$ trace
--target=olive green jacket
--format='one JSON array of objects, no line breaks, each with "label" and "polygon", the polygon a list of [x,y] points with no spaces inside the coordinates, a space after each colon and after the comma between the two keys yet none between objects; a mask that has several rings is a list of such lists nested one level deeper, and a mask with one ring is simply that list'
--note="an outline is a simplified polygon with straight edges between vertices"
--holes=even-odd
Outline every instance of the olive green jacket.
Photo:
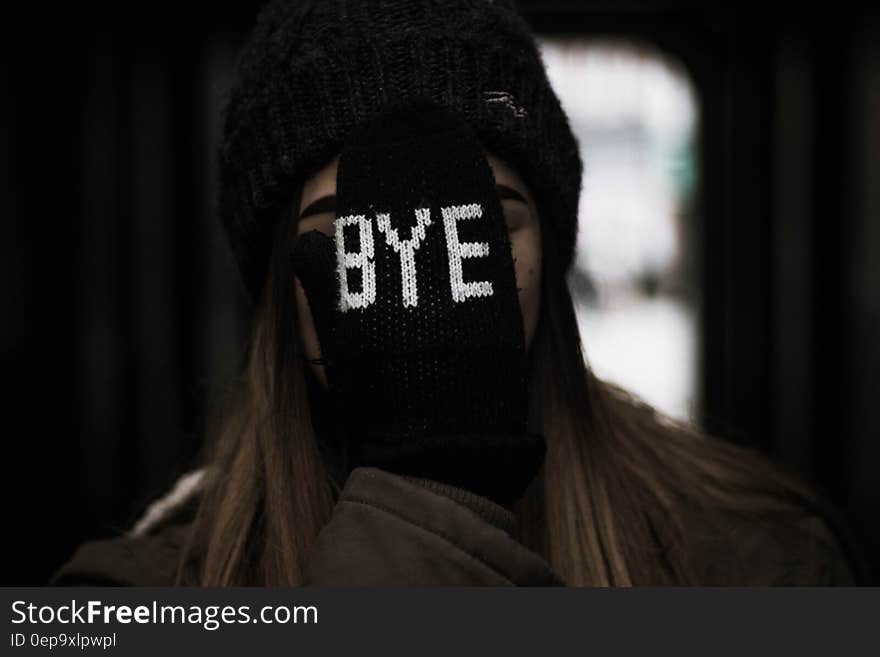
[{"label": "olive green jacket", "polygon": [[[509,511],[484,498],[444,484],[395,475],[375,468],[356,468],[348,477],[331,517],[314,544],[306,575],[306,584],[314,586],[561,586],[563,582],[543,559],[513,539],[515,518]],[[821,523],[814,519],[815,526],[789,536],[774,535],[738,521],[706,522],[694,518],[694,535],[702,538],[691,568],[703,585],[834,585],[854,583],[850,568]],[[173,585],[177,561],[188,527],[188,519],[177,518],[159,524],[146,533],[84,543],[51,580],[55,585],[109,585],[164,586]]]}]

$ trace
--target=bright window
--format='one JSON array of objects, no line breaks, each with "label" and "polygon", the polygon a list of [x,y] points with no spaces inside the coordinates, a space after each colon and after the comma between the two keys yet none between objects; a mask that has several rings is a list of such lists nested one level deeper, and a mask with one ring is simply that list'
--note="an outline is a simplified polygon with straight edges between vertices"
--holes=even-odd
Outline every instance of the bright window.
[{"label": "bright window", "polygon": [[696,150],[697,104],[692,83],[681,65],[653,48],[626,41],[543,38],[540,42],[550,78],[578,137],[585,168],[579,218],[578,254],[570,279],[587,359],[597,376],[621,384],[664,412],[682,419],[693,419],[697,376],[697,286],[693,274],[694,250],[692,206],[697,178]]}]

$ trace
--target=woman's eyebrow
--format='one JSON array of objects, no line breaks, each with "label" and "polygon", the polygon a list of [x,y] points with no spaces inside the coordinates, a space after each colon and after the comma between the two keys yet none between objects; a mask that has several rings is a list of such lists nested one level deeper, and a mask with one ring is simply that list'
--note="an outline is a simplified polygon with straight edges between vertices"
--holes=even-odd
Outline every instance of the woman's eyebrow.
[{"label": "woman's eyebrow", "polygon": [[527,204],[526,198],[518,191],[508,186],[500,184],[495,185],[501,200],[508,199],[516,200]]},{"label": "woman's eyebrow", "polygon": [[299,218],[302,219],[308,216],[336,211],[336,195],[328,195],[320,198],[310,204],[300,213]]},{"label": "woman's eyebrow", "polygon": [[[309,204],[299,215],[300,219],[313,215],[336,211],[336,195],[326,195]],[[501,199],[510,199],[522,202],[527,203],[525,197],[518,191],[506,185],[498,184],[496,188]]]}]

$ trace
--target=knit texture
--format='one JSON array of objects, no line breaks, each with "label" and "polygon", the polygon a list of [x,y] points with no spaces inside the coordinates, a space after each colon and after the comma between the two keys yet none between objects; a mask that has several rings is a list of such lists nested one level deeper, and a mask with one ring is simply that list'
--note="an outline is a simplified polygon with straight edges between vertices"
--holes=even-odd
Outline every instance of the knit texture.
[{"label": "knit texture", "polygon": [[544,446],[542,437],[527,435],[527,367],[523,324],[510,241],[492,170],[472,129],[459,115],[427,101],[391,109],[352,134],[342,151],[337,178],[335,237],[314,230],[302,234],[292,247],[292,265],[305,290],[317,330],[330,389],[355,466],[366,465],[455,485],[504,503],[519,496],[541,465]]},{"label": "knit texture", "polygon": [[305,179],[339,153],[350,131],[393,105],[410,98],[425,97],[459,113],[475,130],[486,149],[511,163],[529,184],[542,211],[545,248],[555,248],[566,269],[573,256],[582,166],[578,146],[561,106],[548,81],[535,41],[528,27],[508,0],[288,0],[269,3],[260,14],[255,28],[241,52],[224,111],[224,128],[220,150],[220,211],[245,283],[255,300],[261,295],[275,228]]}]

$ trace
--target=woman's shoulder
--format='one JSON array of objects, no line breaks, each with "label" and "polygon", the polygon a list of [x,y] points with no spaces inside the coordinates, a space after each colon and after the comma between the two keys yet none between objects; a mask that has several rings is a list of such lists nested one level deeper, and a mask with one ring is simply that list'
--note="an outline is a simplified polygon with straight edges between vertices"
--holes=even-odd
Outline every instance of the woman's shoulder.
[{"label": "woman's shoulder", "polygon": [[85,542],[79,546],[69,560],[56,571],[50,583],[56,586],[171,586],[175,582],[180,554],[186,541],[197,503],[202,475],[200,469],[181,477],[170,492],[153,502],[131,530],[118,536]]},{"label": "woman's shoulder", "polygon": [[757,586],[829,586],[852,585],[857,583],[855,562],[841,539],[827,519],[817,512],[795,507],[788,509],[761,513],[706,509],[688,514],[684,524],[693,577],[700,585]]},{"label": "woman's shoulder", "polygon": [[178,560],[188,525],[167,526],[153,534],[140,536],[127,534],[116,537],[86,542],[80,545],[72,556],[53,576],[51,584],[57,586],[168,586],[174,585]]},{"label": "woman's shoulder", "polygon": [[665,448],[659,451],[660,472],[653,477],[664,496],[664,512],[658,512],[655,530],[673,580],[702,585],[748,586],[853,585],[863,577],[864,561],[841,513],[805,476],[771,460],[770,456],[697,431],[676,421],[658,421],[656,412],[640,408],[648,435]]}]

